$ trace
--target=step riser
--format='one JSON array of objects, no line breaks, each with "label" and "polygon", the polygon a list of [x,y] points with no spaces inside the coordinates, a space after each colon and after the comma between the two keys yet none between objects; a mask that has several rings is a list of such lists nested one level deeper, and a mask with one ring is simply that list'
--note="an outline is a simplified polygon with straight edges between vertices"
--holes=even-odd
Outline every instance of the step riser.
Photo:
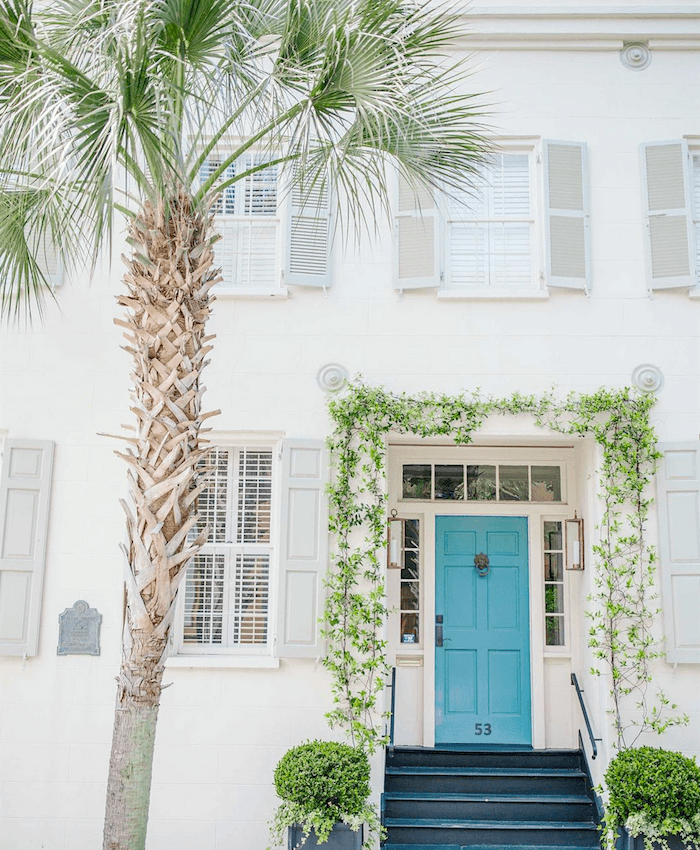
[{"label": "step riser", "polygon": [[540,777],[536,776],[519,777],[515,776],[490,776],[478,775],[474,776],[426,775],[390,775],[386,775],[385,791],[413,792],[417,795],[424,793],[448,793],[504,795],[508,794],[523,795],[587,795],[585,777],[557,776]]},{"label": "step riser", "polygon": [[594,822],[595,812],[591,801],[586,798],[585,802],[577,803],[543,803],[539,800],[530,802],[490,801],[415,800],[385,800],[385,817],[396,818],[426,818],[431,819],[444,818],[481,821],[486,820],[513,820],[536,821],[545,818],[552,821]]},{"label": "step riser", "polygon": [[511,829],[465,829],[457,827],[448,829],[441,828],[389,827],[388,842],[392,844],[433,845],[458,845],[463,848],[476,844],[500,847],[507,845],[529,846],[536,845],[550,847],[570,846],[583,847],[598,847],[598,831],[570,830],[550,830],[542,829],[522,831]]},{"label": "step riser", "polygon": [[388,756],[386,762],[388,767],[428,766],[437,767],[474,767],[485,768],[504,767],[524,769],[580,769],[580,755],[576,752],[561,752],[551,753],[531,751],[499,753],[498,751],[488,752],[471,752],[416,750],[395,750],[392,756]]}]

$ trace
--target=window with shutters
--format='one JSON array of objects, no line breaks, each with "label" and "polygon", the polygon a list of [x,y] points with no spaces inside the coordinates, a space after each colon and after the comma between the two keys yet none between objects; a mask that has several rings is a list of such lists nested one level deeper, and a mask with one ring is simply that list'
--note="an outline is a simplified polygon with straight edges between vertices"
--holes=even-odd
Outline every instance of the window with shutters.
[{"label": "window with shutters", "polygon": [[273,484],[273,448],[264,446],[220,446],[213,449],[207,462],[212,468],[208,486],[198,497],[199,524],[191,533],[196,536],[204,527],[209,526],[209,540],[190,565],[181,590],[181,630],[178,650],[183,653],[240,652],[244,654],[267,653],[270,645],[270,576],[272,545],[271,528]]},{"label": "window with shutters", "polygon": [[440,288],[446,297],[541,297],[548,288],[564,288],[590,291],[590,259],[586,145],[580,142],[542,140],[536,144],[523,142],[513,142],[489,158],[475,175],[469,175],[462,190],[453,188],[442,198],[434,198],[424,188],[412,186],[400,176],[396,220],[395,288],[402,289]]},{"label": "window with shutters", "polygon": [[535,286],[534,263],[536,252],[534,244],[535,224],[532,198],[531,153],[507,153],[496,154],[482,168],[473,189],[452,194],[447,203],[445,288],[459,290],[515,287],[524,288]]},{"label": "window with shutters", "polygon": [[[281,287],[281,222],[279,214],[278,182],[279,170],[277,166],[268,166],[245,176],[238,182],[226,188],[215,205],[216,224],[222,238],[216,245],[216,260],[222,267],[223,288],[232,291],[269,291]],[[223,179],[231,179],[237,174],[249,172],[262,162],[260,156],[254,153],[248,153],[227,166]],[[221,165],[222,157],[211,156],[200,168],[200,178],[203,182]]]}]

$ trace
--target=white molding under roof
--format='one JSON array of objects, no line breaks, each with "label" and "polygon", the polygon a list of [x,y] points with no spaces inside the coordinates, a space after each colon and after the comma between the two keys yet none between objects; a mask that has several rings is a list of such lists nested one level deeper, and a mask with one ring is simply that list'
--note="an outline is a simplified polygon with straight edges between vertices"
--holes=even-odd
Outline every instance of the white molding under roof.
[{"label": "white molding under roof", "polygon": [[663,6],[659,4],[621,6],[591,5],[553,6],[497,6],[480,5],[471,7],[463,16],[465,36],[460,40],[460,46],[474,49],[509,50],[620,50],[627,42],[645,42],[650,49],[677,50],[700,50],[700,5]]}]

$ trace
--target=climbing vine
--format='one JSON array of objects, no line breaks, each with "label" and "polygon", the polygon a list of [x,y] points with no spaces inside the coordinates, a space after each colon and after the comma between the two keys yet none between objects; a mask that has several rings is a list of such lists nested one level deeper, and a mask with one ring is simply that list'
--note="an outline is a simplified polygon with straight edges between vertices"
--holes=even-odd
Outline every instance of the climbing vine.
[{"label": "climbing vine", "polygon": [[658,611],[654,589],[656,554],[646,541],[645,530],[651,498],[647,495],[657,459],[656,436],[648,416],[656,398],[627,389],[597,391],[590,394],[571,393],[562,401],[552,392],[537,397],[515,393],[500,400],[474,392],[453,396],[431,393],[413,395],[391,393],[357,379],[328,405],[335,428],[329,440],[334,472],[329,491],[330,531],[335,542],[333,559],[327,580],[328,594],[323,625],[329,648],[324,663],[332,675],[334,707],[327,715],[330,725],[344,727],[353,743],[372,751],[384,741],[377,702],[388,672],[383,628],[387,616],[383,560],[386,537],[386,448],[389,431],[426,437],[446,436],[465,446],[488,416],[502,414],[530,414],[538,425],[566,435],[592,436],[602,451],[599,478],[602,514],[593,546],[595,566],[594,590],[589,599],[589,644],[597,663],[594,674],[609,673],[612,719],[619,749],[630,747],[645,730],[658,732],[687,720],[667,713],[675,708],[660,691],[650,694],[651,662],[662,655],[650,628]]}]

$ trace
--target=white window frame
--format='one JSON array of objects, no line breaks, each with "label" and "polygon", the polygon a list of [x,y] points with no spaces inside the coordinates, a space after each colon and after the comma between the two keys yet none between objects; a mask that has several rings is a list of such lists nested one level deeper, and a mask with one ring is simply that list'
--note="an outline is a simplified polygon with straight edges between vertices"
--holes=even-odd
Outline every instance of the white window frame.
[{"label": "white window frame", "polygon": [[686,137],[688,145],[690,184],[691,224],[691,230],[695,241],[694,252],[696,263],[695,273],[696,281],[695,286],[689,289],[689,294],[694,298],[700,298],[700,166],[696,175],[693,161],[696,156],[700,161],[700,138],[694,137],[690,138]]},{"label": "white window frame", "polygon": [[465,287],[453,286],[451,281],[450,250],[450,225],[452,220],[447,199],[443,200],[440,206],[441,227],[439,252],[440,260],[440,284],[437,295],[441,299],[491,299],[495,298],[516,299],[547,299],[549,295],[544,278],[544,246],[545,234],[543,216],[543,184],[541,164],[542,139],[533,137],[514,137],[510,139],[500,139],[495,151],[496,155],[527,155],[529,162],[529,189],[530,213],[528,217],[472,219],[465,216],[465,221],[499,222],[503,221],[526,222],[530,225],[530,279],[528,284],[513,286],[495,286],[491,284],[478,287]]},{"label": "white window frame", "polygon": [[[230,451],[234,454],[229,462],[226,510],[226,542],[206,542],[200,551],[200,555],[225,555],[225,581],[228,592],[228,606],[223,613],[233,614],[233,572],[237,555],[267,554],[268,558],[267,595],[267,626],[265,643],[253,644],[249,643],[229,644],[192,643],[184,641],[185,614],[185,600],[187,577],[183,578],[179,593],[178,609],[171,643],[175,658],[169,659],[177,666],[178,659],[232,658],[243,661],[247,659],[256,666],[266,660],[274,661],[272,655],[275,638],[275,617],[277,601],[275,594],[277,569],[277,549],[279,504],[279,461],[280,451],[279,440],[242,439],[233,441],[216,441],[214,447]],[[241,449],[270,451],[271,458],[270,541],[263,543],[249,543],[229,542],[238,516],[238,460]]]},{"label": "white window frame", "polygon": [[[286,289],[283,284],[284,233],[288,212],[288,194],[285,190],[281,165],[277,165],[276,215],[254,215],[246,214],[244,209],[247,178],[231,187],[236,189],[234,202],[235,212],[217,212],[215,216],[215,225],[236,224],[274,224],[276,229],[275,242],[273,283],[265,286],[244,286],[227,283],[225,279],[215,287],[217,296],[286,296]],[[206,161],[214,159],[220,162],[228,156],[227,151],[213,150]],[[226,237],[220,229],[221,238],[214,248],[216,266],[223,265],[216,256],[218,244],[222,247]],[[259,152],[254,149],[245,152],[237,161],[254,158]],[[223,204],[221,198],[217,205]]]},{"label": "white window frame", "polygon": [[[445,198],[441,208],[441,216],[444,223],[441,250],[442,262],[440,294],[459,295],[469,297],[509,296],[514,297],[543,293],[541,270],[542,260],[543,228],[541,224],[541,200],[538,189],[539,185],[537,166],[539,161],[539,155],[535,144],[515,140],[511,143],[499,145],[495,152],[496,156],[509,155],[523,155],[528,157],[529,171],[529,192],[530,212],[528,217],[499,216],[472,217],[465,214],[463,221],[485,224],[498,223],[527,223],[530,227],[530,279],[528,284],[513,286],[494,285],[490,282],[483,286],[475,287],[461,287],[452,285],[452,270],[450,262],[450,245],[451,223],[461,220],[450,214],[450,202]],[[465,213],[469,210],[465,206]]]}]

